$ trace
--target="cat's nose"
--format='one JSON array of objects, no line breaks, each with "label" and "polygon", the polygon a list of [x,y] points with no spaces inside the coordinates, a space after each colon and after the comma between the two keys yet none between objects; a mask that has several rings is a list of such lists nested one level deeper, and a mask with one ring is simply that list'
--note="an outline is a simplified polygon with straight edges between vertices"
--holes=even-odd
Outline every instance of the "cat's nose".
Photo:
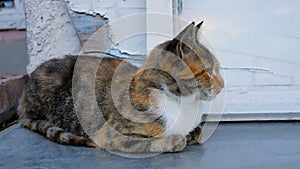
[{"label": "cat's nose", "polygon": [[213,89],[213,93],[216,95],[220,93],[222,91],[223,87],[217,87]]},{"label": "cat's nose", "polygon": [[222,77],[216,77],[216,82],[220,89],[224,88],[224,81]]},{"label": "cat's nose", "polygon": [[218,76],[214,76],[214,83],[213,87],[214,93],[218,94],[218,93],[222,92],[221,91],[224,87],[224,82],[223,78]]},{"label": "cat's nose", "polygon": [[220,80],[219,84],[220,82],[220,87],[223,88],[224,88],[225,84],[224,85],[224,81],[221,77]]}]

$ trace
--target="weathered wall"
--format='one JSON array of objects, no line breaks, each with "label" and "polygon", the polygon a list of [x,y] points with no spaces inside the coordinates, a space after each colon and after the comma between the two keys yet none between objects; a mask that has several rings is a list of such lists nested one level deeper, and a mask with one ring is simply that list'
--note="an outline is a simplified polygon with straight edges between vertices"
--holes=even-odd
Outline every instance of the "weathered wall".
[{"label": "weathered wall", "polygon": [[[173,26],[174,33],[186,26],[186,22],[205,20],[203,32],[199,38],[218,56],[222,63],[226,79],[227,86],[244,86],[249,87],[254,86],[300,85],[300,62],[297,54],[300,53],[300,49],[296,47],[300,45],[298,31],[300,28],[295,19],[298,13],[296,9],[300,7],[300,4],[295,1],[286,1],[278,0],[270,2],[270,1],[234,2],[231,0],[221,1],[200,1],[194,0],[184,1],[173,1],[173,8],[176,4],[177,9],[173,11],[177,11],[179,17],[183,22],[179,21],[179,28],[176,27],[176,20],[162,21],[162,17],[153,21],[139,13],[150,12],[158,12],[163,14],[172,13],[171,7],[165,4],[165,0],[156,6],[152,1],[129,1],[117,0],[108,2],[100,1],[88,1],[84,4],[79,0],[69,0],[69,8],[74,11],[89,14],[99,14],[107,18],[111,26],[110,36],[117,49],[124,53],[133,54],[145,54],[144,49],[148,49],[152,48],[155,41],[159,42],[167,37],[151,36],[151,27],[164,27]],[[137,15],[136,19],[132,19],[133,15]]]},{"label": "weathered wall", "polygon": [[64,0],[25,0],[26,21],[27,35],[27,42],[28,54],[30,58],[30,62],[26,69],[30,73],[41,63],[52,58],[60,58],[67,54],[78,54],[81,50],[81,45],[76,33],[74,26],[71,19],[69,15],[69,11],[66,5]]},{"label": "weathered wall", "polygon": [[[128,57],[136,57],[144,59],[147,50],[155,44],[171,37],[192,21],[206,20],[199,39],[221,60],[222,69],[225,73],[226,89],[215,103],[219,104],[220,108],[209,113],[226,113],[226,120],[283,120],[291,120],[300,119],[299,94],[300,77],[299,44],[299,24],[296,19],[300,2],[279,0],[273,1],[250,1],[246,3],[233,0],[217,1],[206,0],[202,1],[192,0],[164,0],[159,3],[154,3],[147,0],[140,1],[136,0],[128,1],[119,0],[107,1],[100,0],[96,1],[88,0],[83,3],[79,0],[69,0],[68,4],[77,32],[81,36],[86,33],[89,35],[99,27],[109,24],[108,30],[109,38],[113,45],[112,53]],[[43,34],[39,29],[27,34],[40,40],[30,39],[29,48],[35,43],[45,45],[54,44],[49,38],[54,40],[72,37],[75,45],[80,41],[74,34],[74,29],[69,18],[57,18],[57,13],[54,18],[48,18],[56,25],[47,25],[44,30],[51,29],[52,33],[44,37],[35,35]],[[55,56],[46,52],[38,57],[31,55],[31,63],[37,65],[44,61],[45,56],[58,57],[75,50],[66,44],[67,53],[57,50]],[[40,13],[32,14],[34,19],[41,15],[48,17],[50,13],[57,12],[64,16],[68,13],[66,8],[61,8]],[[66,30],[73,35],[63,34],[55,39],[51,35]],[[158,12],[162,14],[156,16],[157,20],[153,20],[150,15],[144,12]],[[176,16],[164,20],[162,16],[172,14]],[[36,26],[40,24],[38,20],[33,22]],[[163,33],[159,34],[158,27]],[[221,109],[225,101],[225,108]],[[37,8],[43,9],[44,5]],[[61,49],[60,44],[56,49]]]},{"label": "weathered wall", "polygon": [[[217,0],[181,0],[181,9],[178,16],[190,22],[204,20],[202,35],[199,36],[200,40],[216,54],[221,61],[222,69],[225,74],[226,90],[225,88],[226,96],[223,120],[282,120],[292,120],[300,118],[299,96],[300,74],[300,60],[299,56],[300,50],[300,33],[299,35],[300,25],[297,19],[299,16],[300,2],[293,0],[288,1],[280,0],[269,1],[265,0],[242,1],[230,0],[225,0],[221,1]],[[183,28],[186,25],[179,23],[179,27]]]},{"label": "weathered wall", "polygon": [[123,53],[128,53],[134,55],[144,55],[146,47],[145,45],[146,39],[145,35],[146,29],[146,22],[145,17],[146,7],[145,9],[146,0],[133,0],[129,1],[119,0],[108,1],[100,0],[98,1],[88,0],[84,3],[80,0],[69,0],[68,6],[71,10],[75,12],[93,15],[100,15],[108,19],[110,27],[109,36],[113,43],[114,48],[119,50]]},{"label": "weathered wall", "polygon": [[217,54],[222,61],[223,69],[226,74],[226,78],[227,86],[243,86],[247,87],[256,86],[273,86],[300,85],[300,47],[300,32],[300,25],[298,21],[300,5],[299,1],[291,0],[292,1],[277,0],[271,1],[265,0],[243,1],[226,0],[222,1],[214,0],[184,0],[180,16],[189,21],[196,20],[196,21],[205,20],[204,29],[203,33],[211,42],[213,46],[209,45]]},{"label": "weathered wall", "polygon": [[25,27],[25,19],[24,4],[24,0],[14,0],[14,7],[12,8],[1,8],[0,11],[0,29],[24,29]]}]

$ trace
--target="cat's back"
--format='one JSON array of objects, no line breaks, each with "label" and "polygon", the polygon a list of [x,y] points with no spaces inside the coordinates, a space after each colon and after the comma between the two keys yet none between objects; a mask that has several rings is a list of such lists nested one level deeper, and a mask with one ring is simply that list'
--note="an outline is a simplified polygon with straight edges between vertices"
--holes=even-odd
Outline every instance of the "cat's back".
[{"label": "cat's back", "polygon": [[[62,128],[66,131],[72,132],[78,135],[85,135],[80,125],[75,112],[74,111],[72,92],[72,84],[74,80],[74,71],[85,71],[84,68],[89,67],[91,69],[98,70],[96,76],[89,76],[87,80],[95,81],[97,86],[95,90],[98,96],[102,96],[104,98],[108,98],[111,84],[110,83],[115,71],[123,60],[117,58],[82,56],[67,56],[62,59],[51,59],[41,64],[30,76],[27,82],[22,95],[19,106],[19,111],[20,119],[43,119],[50,123]],[[129,70],[135,71],[136,67],[128,63]]]},{"label": "cat's back", "polygon": [[[60,98],[69,96],[69,90],[65,90],[71,85],[74,67],[76,62],[77,57],[73,57],[67,57],[63,59],[52,59],[47,61],[43,63],[39,66],[31,73],[29,78],[27,82],[20,102],[20,106],[25,109],[24,112],[44,112],[50,108],[46,105],[55,104],[53,103],[57,102],[58,95]],[[41,110],[45,107],[45,111]]]},{"label": "cat's back", "polygon": [[[28,118],[35,118],[47,116],[53,112],[59,112],[62,114],[66,115],[67,112],[72,112],[73,107],[72,98],[72,82],[75,68],[79,71],[85,71],[80,69],[84,67],[91,67],[91,69],[97,69],[97,75],[93,77],[87,77],[91,80],[96,80],[96,83],[101,86],[101,88],[105,87],[110,86],[110,82],[113,75],[118,66],[123,60],[116,58],[107,57],[99,58],[101,57],[83,56],[67,56],[62,59],[52,59],[45,62],[40,65],[34,72],[30,74],[30,77],[27,82],[20,102],[21,112],[27,112],[27,117],[32,116]],[[136,70],[136,67],[128,63],[130,70]],[[77,63],[83,61],[84,66]]]},{"label": "cat's back", "polygon": [[[40,65],[30,76],[28,84],[30,86],[35,86],[43,90],[43,91],[47,90],[51,90],[51,88],[55,88],[61,86],[67,85],[72,82],[72,80],[74,73],[74,69],[77,69],[79,71],[85,71],[80,69],[83,67],[90,67],[90,69],[97,70],[97,78],[103,76],[103,78],[110,78],[123,60],[117,58],[105,57],[79,56],[67,56],[62,59],[53,59],[45,62]],[[136,70],[136,67],[128,63],[129,70]],[[80,60],[79,64],[75,64]],[[94,81],[95,79],[90,78]],[[95,63],[97,64],[90,64]]]}]

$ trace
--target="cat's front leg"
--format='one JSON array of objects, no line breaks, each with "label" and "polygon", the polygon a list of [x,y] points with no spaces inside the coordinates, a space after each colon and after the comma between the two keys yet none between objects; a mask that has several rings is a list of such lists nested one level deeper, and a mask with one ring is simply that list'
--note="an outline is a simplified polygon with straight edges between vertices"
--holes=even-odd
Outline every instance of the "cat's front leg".
[{"label": "cat's front leg", "polygon": [[195,145],[200,144],[201,140],[202,133],[202,129],[200,125],[198,126],[186,136],[187,140],[187,145]]},{"label": "cat's front leg", "polygon": [[181,151],[186,147],[187,143],[186,137],[182,135],[176,135],[164,136],[157,138],[154,137],[144,138],[137,136],[124,135],[115,131],[115,130],[107,125],[104,125],[97,133],[95,138],[93,140],[97,143],[99,147],[105,149],[109,151],[118,151],[128,153],[156,153],[173,152],[177,152]]},{"label": "cat's front leg", "polygon": [[168,136],[160,138],[154,138],[156,139],[152,141],[150,148],[150,152],[179,152],[183,150],[186,147],[187,143],[187,138],[182,135],[170,135],[172,136]]}]

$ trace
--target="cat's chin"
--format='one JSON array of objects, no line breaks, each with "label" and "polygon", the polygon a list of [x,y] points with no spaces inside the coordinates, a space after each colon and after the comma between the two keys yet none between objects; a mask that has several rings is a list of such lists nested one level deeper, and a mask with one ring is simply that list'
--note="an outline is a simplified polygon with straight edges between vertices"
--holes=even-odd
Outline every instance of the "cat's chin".
[{"label": "cat's chin", "polygon": [[204,91],[200,91],[199,95],[195,98],[200,101],[204,101],[209,102],[214,100],[216,96],[208,92]]}]

